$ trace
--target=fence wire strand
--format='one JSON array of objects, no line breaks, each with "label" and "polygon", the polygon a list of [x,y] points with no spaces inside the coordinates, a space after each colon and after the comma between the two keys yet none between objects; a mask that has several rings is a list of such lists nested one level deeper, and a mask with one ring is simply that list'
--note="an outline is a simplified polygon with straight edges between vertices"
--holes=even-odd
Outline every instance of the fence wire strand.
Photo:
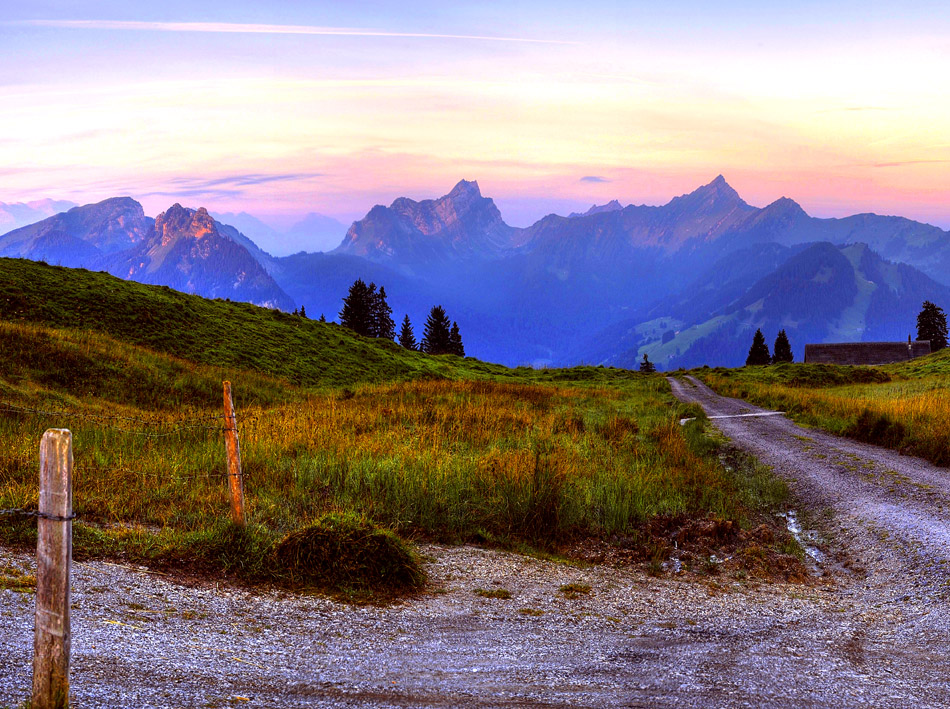
[{"label": "fence wire strand", "polygon": [[[0,400],[0,415],[25,416],[58,420],[69,419],[87,422],[99,431],[123,434],[141,439],[168,439],[185,436],[223,434],[233,431],[241,435],[247,425],[256,423],[263,415],[242,416],[239,424],[224,414],[200,414],[167,420],[86,411],[66,408],[59,409],[24,406]],[[72,471],[78,476],[114,476],[166,481],[207,480],[225,480],[236,475],[221,466],[214,465],[202,471],[164,470],[148,471],[129,465],[81,464],[82,455],[78,454],[79,462]],[[61,521],[76,519],[75,513],[69,517],[59,517],[23,508],[0,509],[0,518],[30,517]],[[125,451],[119,453],[119,458],[141,459],[137,445],[130,439]],[[101,460],[103,450],[99,448],[92,451],[95,460]]]},{"label": "fence wire strand", "polygon": [[68,516],[63,516],[53,515],[36,510],[32,510],[17,508],[0,510],[0,517],[9,516],[25,517],[30,518],[44,519],[54,521],[69,521],[77,518],[77,515],[74,513]]},{"label": "fence wire strand", "polygon": [[[152,420],[128,416],[101,414],[68,409],[50,410],[20,406],[7,402],[0,401],[0,413],[9,413],[50,417],[79,419],[100,424],[100,428],[147,437],[168,437],[177,435],[184,431],[195,431],[200,430],[220,432],[239,430],[232,425],[223,414],[211,414],[177,419],[173,421]],[[166,428],[171,430],[157,433],[142,431],[115,425],[108,425],[110,421],[160,429]],[[242,425],[254,421],[258,417],[251,417],[242,420]],[[196,423],[202,421],[218,421],[222,424]]]}]

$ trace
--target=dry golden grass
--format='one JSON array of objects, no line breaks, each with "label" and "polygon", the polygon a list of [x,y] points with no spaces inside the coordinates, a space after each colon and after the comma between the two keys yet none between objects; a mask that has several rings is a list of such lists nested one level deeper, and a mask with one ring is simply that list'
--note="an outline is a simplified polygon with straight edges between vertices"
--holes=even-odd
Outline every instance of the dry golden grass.
[{"label": "dry golden grass", "polygon": [[[918,373],[903,364],[879,370],[883,381],[825,386],[796,386],[783,382],[781,368],[754,368],[747,370],[701,371],[700,375],[721,394],[745,399],[763,405],[784,410],[804,422],[843,435],[921,456],[941,465],[950,465],[950,376],[939,368],[930,368]],[[813,365],[792,365],[804,370]],[[859,369],[841,367],[842,372]]]},{"label": "dry golden grass", "polygon": [[[574,533],[604,535],[629,532],[654,514],[738,515],[734,482],[721,468],[691,449],[676,421],[675,406],[662,379],[645,377],[617,388],[481,381],[421,381],[369,386],[357,390],[309,396],[289,406],[249,406],[240,410],[241,443],[249,519],[281,535],[329,512],[354,512],[404,534],[420,534],[441,539],[519,539],[541,544]],[[211,412],[179,428],[173,413],[148,413],[112,404],[109,414],[149,419],[150,423],[90,420],[78,414],[56,417],[7,413],[0,417],[0,507],[35,505],[36,448],[42,431],[51,425],[72,428],[76,460],[74,506],[86,521],[199,531],[226,519],[229,510],[220,425]]]}]

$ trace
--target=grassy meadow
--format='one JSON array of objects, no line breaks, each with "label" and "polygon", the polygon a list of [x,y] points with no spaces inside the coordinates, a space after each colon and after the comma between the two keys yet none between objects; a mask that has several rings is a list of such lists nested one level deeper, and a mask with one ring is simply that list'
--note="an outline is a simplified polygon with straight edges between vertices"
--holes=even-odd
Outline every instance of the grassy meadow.
[{"label": "grassy meadow", "polygon": [[[663,376],[598,367],[555,370],[512,369],[454,356],[431,357],[353,335],[341,328],[244,305],[204,299],[79,271],[0,259],[0,268],[24,268],[34,283],[77,278],[90,294],[68,301],[33,293],[44,305],[16,303],[0,323],[0,508],[36,508],[37,449],[45,428],[69,427],[74,441],[75,550],[78,556],[109,556],[162,566],[223,570],[253,581],[301,579],[285,560],[313,557],[300,540],[374,537],[383,547],[407,539],[484,543],[555,552],[581,539],[645,546],[654,543],[647,531],[652,519],[728,519],[746,525],[785,496],[784,488],[769,477],[722,466],[700,422],[681,428],[677,419],[702,413],[675,401]],[[232,380],[239,419],[248,528],[240,531],[230,524],[221,411],[221,381]],[[167,329],[161,338],[144,325],[130,329],[115,312],[142,307]],[[34,522],[0,523],[0,542],[32,543]],[[186,338],[181,329],[213,328],[201,318],[213,319],[214,336],[208,349]],[[175,320],[180,312],[203,313],[196,323]],[[94,305],[99,280],[111,289]],[[85,312],[85,327],[63,327]],[[306,361],[296,351],[302,341],[311,349]]]},{"label": "grassy meadow", "polygon": [[925,458],[939,465],[950,466],[950,351],[945,350],[913,361],[877,367],[857,367],[825,365],[788,364],[766,367],[696,370],[696,374],[719,393],[748,400],[757,404],[786,411],[798,421],[859,440],[888,447]]}]

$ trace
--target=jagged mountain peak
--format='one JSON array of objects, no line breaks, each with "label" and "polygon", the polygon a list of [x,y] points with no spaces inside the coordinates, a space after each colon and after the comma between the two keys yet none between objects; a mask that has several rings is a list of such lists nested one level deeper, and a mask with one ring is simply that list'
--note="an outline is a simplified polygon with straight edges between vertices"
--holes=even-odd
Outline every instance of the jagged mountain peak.
[{"label": "jagged mountain peak", "polygon": [[353,223],[336,252],[367,257],[373,260],[394,260],[412,268],[424,268],[449,259],[471,257],[482,258],[495,256],[512,246],[512,237],[516,230],[506,224],[493,200],[482,196],[477,181],[460,180],[449,193],[438,198],[418,201],[403,197],[394,200],[389,208],[377,204],[362,220]]},{"label": "jagged mountain peak", "polygon": [[182,236],[189,236],[195,238],[199,238],[205,235],[218,233],[216,223],[205,208],[201,207],[196,210],[184,207],[176,202],[164,212],[158,215],[155,220],[155,230],[166,244],[171,239]]},{"label": "jagged mountain peak", "polygon": [[689,193],[673,199],[669,205],[680,203],[694,205],[703,203],[709,206],[731,205],[748,207],[737,191],[730,186],[721,173],[710,182]]},{"label": "jagged mountain peak", "polygon": [[573,218],[589,216],[596,214],[615,211],[619,211],[623,209],[623,207],[617,199],[614,199],[603,205],[592,205],[585,213],[573,212],[568,215],[568,218]]},{"label": "jagged mountain peak", "polygon": [[472,199],[482,197],[477,181],[468,181],[462,178],[446,196],[450,198],[456,199],[460,197],[464,197]]}]

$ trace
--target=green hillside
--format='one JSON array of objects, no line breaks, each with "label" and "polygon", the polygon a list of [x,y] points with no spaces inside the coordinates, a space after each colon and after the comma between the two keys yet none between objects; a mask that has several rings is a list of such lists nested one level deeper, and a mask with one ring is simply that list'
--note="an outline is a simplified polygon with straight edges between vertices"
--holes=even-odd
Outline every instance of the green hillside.
[{"label": "green hillside", "polygon": [[341,327],[243,303],[206,299],[159,286],[143,285],[101,273],[57,267],[26,260],[0,258],[0,320],[79,330],[96,330],[122,342],[142,346],[200,364],[249,370],[279,377],[306,387],[329,387],[423,377],[483,376],[508,372],[507,368],[457,358],[431,357],[405,350],[392,342],[369,340]]},{"label": "green hillside", "polygon": [[[627,554],[644,561],[662,557],[670,530],[709,517],[756,525],[783,498],[785,488],[753,466],[723,467],[699,423],[682,428],[677,419],[700,413],[675,401],[664,377],[602,367],[559,370],[512,369],[454,356],[433,357],[357,336],[343,328],[243,304],[209,300],[94,273],[0,258],[0,508],[36,508],[36,449],[44,429],[69,427],[74,443],[75,548],[77,556],[119,557],[161,566],[232,574],[253,582],[306,583],[302,569],[285,566],[290,558],[337,558],[298,546],[324,540],[362,540],[374,527],[407,538],[479,542],[557,551],[576,548],[577,540],[625,540]],[[249,527],[241,531],[230,524],[221,417],[221,380],[235,382]],[[6,521],[0,528],[0,541],[33,543],[34,523]],[[694,549],[696,569],[722,541],[708,539]],[[334,583],[347,588],[374,585],[360,573]],[[762,556],[735,556],[737,565],[760,564]]]}]

